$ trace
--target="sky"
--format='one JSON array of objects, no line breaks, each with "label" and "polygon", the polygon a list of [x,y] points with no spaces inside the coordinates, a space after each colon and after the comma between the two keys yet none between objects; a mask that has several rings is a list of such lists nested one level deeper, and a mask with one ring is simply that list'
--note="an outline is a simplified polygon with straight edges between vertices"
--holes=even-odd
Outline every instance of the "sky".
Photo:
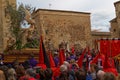
[{"label": "sky", "polygon": [[20,3],[32,5],[30,6],[34,7],[43,9],[47,9],[62,10],[74,11],[81,12],[87,12],[91,13],[91,29],[94,30],[98,30],[104,32],[108,32],[110,27],[110,25],[109,21],[116,17],[115,12],[115,10],[114,3],[120,0],[17,0],[17,5],[21,4]]}]

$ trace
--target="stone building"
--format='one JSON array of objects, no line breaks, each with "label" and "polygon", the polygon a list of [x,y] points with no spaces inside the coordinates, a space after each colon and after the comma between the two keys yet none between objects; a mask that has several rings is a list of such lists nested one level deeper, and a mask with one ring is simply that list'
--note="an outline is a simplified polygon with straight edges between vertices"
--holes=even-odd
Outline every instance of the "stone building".
[{"label": "stone building", "polygon": [[114,3],[116,15],[116,17],[110,21],[111,25],[110,31],[111,33],[111,37],[114,38],[120,38],[120,1],[118,1]]},{"label": "stone building", "polygon": [[46,44],[47,43],[48,45],[49,41],[55,48],[58,48],[58,45],[62,42],[66,43],[70,45],[79,44],[82,46],[80,47],[84,47],[87,45],[85,44],[90,44],[91,38],[91,28],[90,13],[81,12],[69,11],[55,10],[39,9],[33,14],[33,18],[34,18],[36,23],[36,27],[38,31],[41,36],[41,33],[43,37]]},{"label": "stone building", "polygon": [[[6,16],[5,10],[7,3],[6,5],[6,0],[0,0],[0,52],[4,52],[2,51],[6,48],[7,42],[9,39],[11,35],[10,34],[8,29],[10,24],[10,20],[9,16]],[[8,0],[11,5],[15,6],[16,4],[16,0]]]},{"label": "stone building", "polygon": [[95,46],[95,40],[106,39],[110,39],[111,37],[111,32],[99,32],[91,31],[91,33],[92,39],[91,37],[92,41],[92,46],[90,47],[95,48],[96,44]]}]

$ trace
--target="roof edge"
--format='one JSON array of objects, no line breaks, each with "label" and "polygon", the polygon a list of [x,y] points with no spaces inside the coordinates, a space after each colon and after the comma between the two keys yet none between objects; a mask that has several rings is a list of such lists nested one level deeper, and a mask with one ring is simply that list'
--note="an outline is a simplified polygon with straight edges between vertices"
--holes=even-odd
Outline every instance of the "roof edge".
[{"label": "roof edge", "polygon": [[42,11],[51,11],[62,12],[66,12],[73,13],[77,13],[88,14],[92,14],[88,12],[82,12],[74,11],[64,10],[60,10],[48,9],[38,9],[34,12],[36,13],[41,10]]},{"label": "roof edge", "polygon": [[113,19],[108,22],[116,22],[117,21],[116,18],[113,18]]},{"label": "roof edge", "polygon": [[111,32],[97,32],[91,31],[91,35],[95,36],[99,35],[104,36],[111,36]]},{"label": "roof edge", "polygon": [[120,1],[118,1],[113,4],[115,5],[117,4],[120,3]]}]

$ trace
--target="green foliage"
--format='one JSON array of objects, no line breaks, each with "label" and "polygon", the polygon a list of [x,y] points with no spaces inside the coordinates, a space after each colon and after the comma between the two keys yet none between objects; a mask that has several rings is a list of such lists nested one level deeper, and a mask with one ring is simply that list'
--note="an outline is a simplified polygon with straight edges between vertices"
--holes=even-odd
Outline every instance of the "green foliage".
[{"label": "green foliage", "polygon": [[38,46],[39,43],[37,39],[33,39],[31,42],[27,42],[23,47],[24,48],[39,48],[39,44]]}]

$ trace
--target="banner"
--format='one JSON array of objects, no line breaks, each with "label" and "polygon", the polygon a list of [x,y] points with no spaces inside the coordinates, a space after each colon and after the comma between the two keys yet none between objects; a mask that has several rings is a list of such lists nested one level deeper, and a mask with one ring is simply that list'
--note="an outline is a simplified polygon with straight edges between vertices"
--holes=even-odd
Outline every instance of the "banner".
[{"label": "banner", "polygon": [[103,55],[108,55],[108,58],[111,54],[111,50],[110,47],[111,49],[111,44],[109,40],[100,40],[100,53],[105,54]]},{"label": "banner", "polygon": [[120,52],[120,48],[119,50],[120,46],[120,41],[118,40],[112,40],[111,47],[111,54],[112,52],[111,56],[113,57],[117,56]]},{"label": "banner", "polygon": [[107,57],[114,57],[118,55],[119,55],[120,51],[119,47],[120,49],[120,40],[100,40],[100,52],[105,55],[107,55]]}]

